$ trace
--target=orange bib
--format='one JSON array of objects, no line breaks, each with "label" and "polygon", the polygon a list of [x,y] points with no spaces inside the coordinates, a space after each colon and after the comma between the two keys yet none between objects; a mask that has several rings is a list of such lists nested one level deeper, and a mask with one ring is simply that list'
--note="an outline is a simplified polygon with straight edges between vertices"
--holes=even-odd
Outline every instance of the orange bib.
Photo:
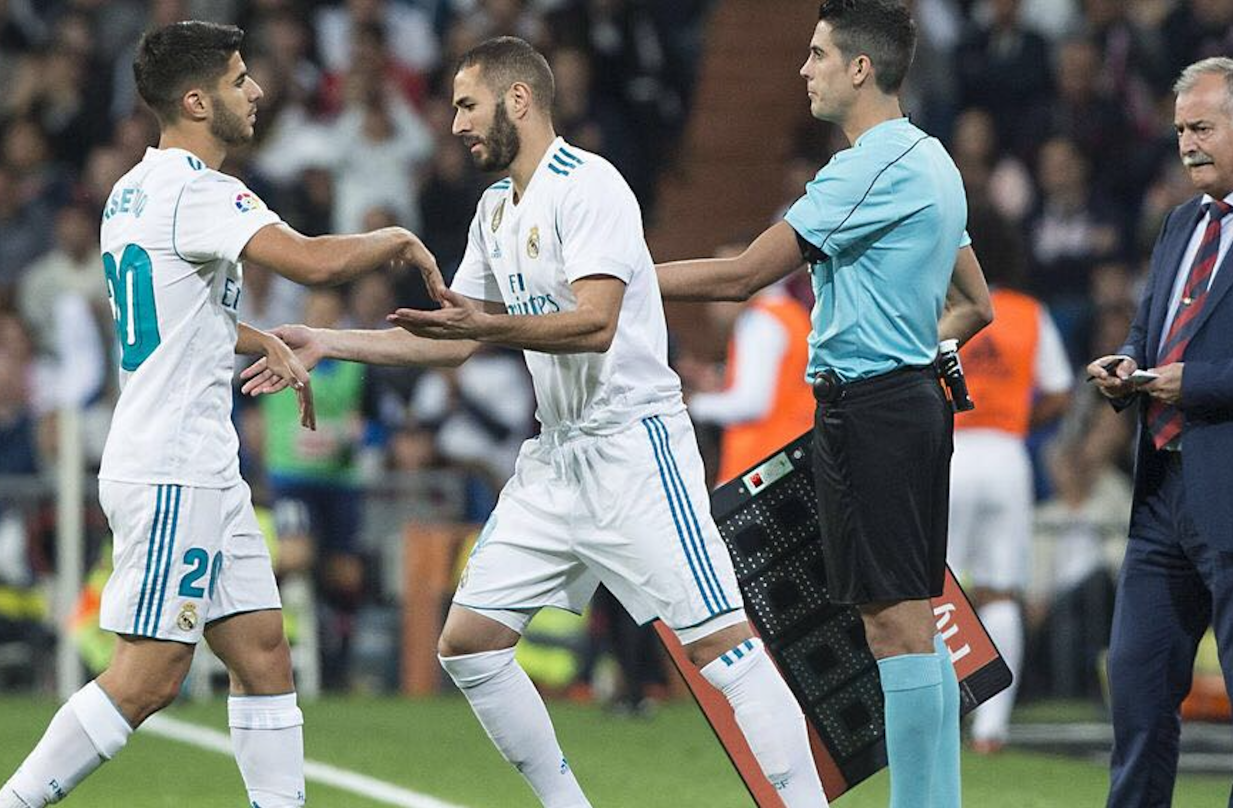
[{"label": "orange bib", "polygon": [[983,428],[999,430],[1022,437],[1028,434],[1035,384],[1035,365],[1039,340],[1041,304],[1028,295],[1010,290],[998,289],[990,294],[996,314],[994,323],[980,332],[961,349],[960,355],[971,396],[976,405],[976,410],[956,414],[955,429]]},{"label": "orange bib", "polygon": [[[813,392],[805,380],[808,361],[808,341],[811,325],[808,313],[800,303],[790,298],[753,299],[750,305],[775,317],[787,333],[787,349],[780,363],[772,406],[768,414],[760,420],[731,425],[724,431],[721,442],[719,483],[732,479],[774,450],[788,443],[812,427],[814,408]],[[732,381],[735,353],[734,344],[729,346],[728,381]]]}]

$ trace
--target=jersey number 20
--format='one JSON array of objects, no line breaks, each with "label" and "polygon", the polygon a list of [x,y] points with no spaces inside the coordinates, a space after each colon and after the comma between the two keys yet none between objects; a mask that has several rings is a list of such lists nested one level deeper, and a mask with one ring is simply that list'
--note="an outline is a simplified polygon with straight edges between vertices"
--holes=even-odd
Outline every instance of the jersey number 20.
[{"label": "jersey number 20", "polygon": [[127,371],[135,371],[160,343],[152,273],[152,264],[149,254],[138,245],[130,244],[123,249],[118,265],[111,252],[102,255],[109,299],[121,350],[121,367]]}]

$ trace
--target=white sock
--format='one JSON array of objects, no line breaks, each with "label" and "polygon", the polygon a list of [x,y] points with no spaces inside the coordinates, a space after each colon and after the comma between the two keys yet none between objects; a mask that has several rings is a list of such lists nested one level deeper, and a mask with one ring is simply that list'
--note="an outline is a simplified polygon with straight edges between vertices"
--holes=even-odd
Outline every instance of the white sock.
[{"label": "white sock", "polygon": [[1008,734],[1010,719],[1023,661],[1024,643],[1021,609],[1017,602],[1010,600],[999,600],[987,604],[978,610],[978,614],[986,629],[1012,674],[1013,678],[1011,686],[974,710],[972,734],[975,740],[993,740],[1004,741]]},{"label": "white sock", "polygon": [[545,808],[590,808],[590,804],[580,787],[562,752],[542,698],[527,675],[514,659],[514,648],[450,657],[439,657],[441,664],[466,697],[479,721],[504,758],[523,775]]},{"label": "white sock", "polygon": [[702,668],[701,674],[725,696],[733,708],[736,720],[763,772],[775,787],[786,808],[817,808],[828,805],[810,750],[805,718],[795,698],[764,650],[761,639],[753,638],[743,642]]},{"label": "white sock", "polygon": [[132,731],[127,721],[96,682],[92,681],[72,696],[55,714],[40,741],[0,792],[0,805],[22,808],[38,808],[59,802],[88,775],[122,749]]},{"label": "white sock", "polygon": [[0,787],[0,808],[31,808],[30,804],[18,797],[11,787],[7,785]]},{"label": "white sock", "polygon": [[303,729],[303,715],[297,704],[296,693],[270,696],[230,696],[228,700],[228,714],[234,753],[245,784],[250,802],[257,808],[298,808],[305,804]]}]

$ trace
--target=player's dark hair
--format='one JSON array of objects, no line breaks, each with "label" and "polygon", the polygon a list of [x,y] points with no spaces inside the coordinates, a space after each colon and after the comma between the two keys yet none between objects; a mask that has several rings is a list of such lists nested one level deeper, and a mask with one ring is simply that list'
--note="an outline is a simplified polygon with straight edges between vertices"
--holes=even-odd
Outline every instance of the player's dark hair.
[{"label": "player's dark hair", "polygon": [[196,85],[209,90],[225,72],[232,55],[238,52],[245,33],[239,27],[200,21],[185,21],[171,24],[145,33],[140,41],[133,65],[134,76],[139,94],[163,123],[176,120],[184,93]]},{"label": "player's dark hair", "polygon": [[526,41],[516,37],[502,36],[485,41],[468,51],[460,58],[455,73],[474,66],[479,66],[485,82],[499,98],[516,82],[524,83],[530,87],[535,105],[544,112],[552,110],[555,91],[555,84],[552,72],[544,56]]},{"label": "player's dark hair", "polygon": [[901,87],[913,59],[916,45],[916,27],[906,7],[896,0],[824,0],[819,6],[819,21],[825,21],[830,25],[834,41],[844,58],[850,61],[861,55],[866,55],[874,65],[876,84],[882,92],[889,94],[897,93]]}]

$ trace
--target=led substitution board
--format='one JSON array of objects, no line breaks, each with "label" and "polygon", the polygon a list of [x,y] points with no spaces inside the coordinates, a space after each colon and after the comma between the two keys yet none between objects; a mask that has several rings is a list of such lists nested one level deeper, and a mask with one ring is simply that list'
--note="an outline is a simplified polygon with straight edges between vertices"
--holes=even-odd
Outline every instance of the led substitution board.
[{"label": "led substitution board", "polygon": [[[807,720],[814,759],[830,801],[887,765],[882,692],[876,662],[867,645],[857,608],[829,603],[820,540],[811,456],[811,435],[807,433],[712,494],[712,513],[732,557],[749,617],[801,706]],[[961,708],[963,715],[1009,686],[1012,677],[954,576],[947,570],[945,590],[933,603],[938,629],[947,643],[960,684]],[[659,634],[759,808],[783,808],[783,803],[763,775],[738,728],[727,701],[691,666],[673,632],[656,622]]]}]

